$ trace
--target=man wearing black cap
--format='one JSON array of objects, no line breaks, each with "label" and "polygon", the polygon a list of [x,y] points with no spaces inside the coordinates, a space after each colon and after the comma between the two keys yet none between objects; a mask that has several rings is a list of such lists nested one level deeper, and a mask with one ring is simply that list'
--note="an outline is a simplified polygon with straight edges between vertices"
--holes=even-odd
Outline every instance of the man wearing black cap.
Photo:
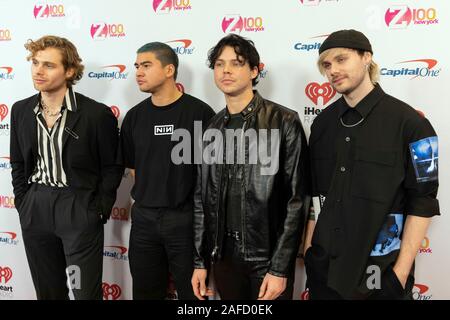
[{"label": "man wearing black cap", "polygon": [[341,30],[331,34],[320,47],[318,65],[320,72],[326,75],[331,84],[343,96],[324,110],[315,120],[311,128],[310,142],[312,162],[313,194],[318,200],[315,210],[318,215],[311,246],[305,253],[305,262],[311,299],[410,299],[414,280],[414,260],[421,242],[424,238],[432,216],[439,215],[439,205],[436,197],[438,189],[438,155],[437,136],[429,121],[405,103],[385,93],[377,83],[378,67],[372,60],[373,51],[369,40],[360,32],[353,30]]}]

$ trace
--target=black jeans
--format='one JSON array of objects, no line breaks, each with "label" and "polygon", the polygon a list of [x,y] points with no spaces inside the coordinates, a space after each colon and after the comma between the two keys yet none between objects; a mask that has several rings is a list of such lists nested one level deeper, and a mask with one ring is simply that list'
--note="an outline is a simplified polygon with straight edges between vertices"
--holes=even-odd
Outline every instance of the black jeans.
[{"label": "black jeans", "polygon": [[[259,291],[264,278],[270,267],[270,261],[244,261],[241,251],[241,244],[240,240],[236,240],[232,237],[228,236],[225,238],[222,259],[217,261],[213,267],[214,277],[217,289],[222,300],[257,300]],[[288,278],[286,290],[276,300],[292,300],[293,292],[294,276]]]},{"label": "black jeans", "polygon": [[183,208],[178,210],[163,208],[159,209],[147,208],[142,207],[135,203],[132,208],[131,214],[132,222],[129,249],[129,260],[133,286],[133,299],[139,300],[144,299],[162,300],[167,298],[169,272],[172,274],[179,299],[188,300],[196,299],[192,289],[191,280],[193,272],[193,227],[192,223],[193,213],[192,207]]},{"label": "black jeans", "polygon": [[70,267],[69,272],[74,287],[72,291],[75,299],[102,299],[103,235],[103,225],[94,203],[89,203],[90,194],[83,195],[75,193],[68,188],[56,188],[33,184],[26,194],[20,206],[19,213],[25,249],[38,300],[53,299],[63,300],[69,298],[67,284],[66,267]]}]

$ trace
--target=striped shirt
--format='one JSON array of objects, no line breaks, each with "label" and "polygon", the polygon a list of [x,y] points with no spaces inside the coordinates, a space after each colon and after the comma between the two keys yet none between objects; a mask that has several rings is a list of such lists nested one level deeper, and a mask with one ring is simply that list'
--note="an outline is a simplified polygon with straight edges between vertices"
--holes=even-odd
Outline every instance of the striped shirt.
[{"label": "striped shirt", "polygon": [[37,122],[38,152],[37,163],[33,173],[28,181],[32,182],[54,187],[67,187],[68,185],[66,174],[63,167],[62,158],[63,134],[66,122],[68,112],[75,112],[77,108],[76,103],[75,95],[72,88],[68,88],[66,92],[60,114],[57,119],[52,128],[48,128],[42,112],[43,110],[39,94],[39,101],[34,110]]}]

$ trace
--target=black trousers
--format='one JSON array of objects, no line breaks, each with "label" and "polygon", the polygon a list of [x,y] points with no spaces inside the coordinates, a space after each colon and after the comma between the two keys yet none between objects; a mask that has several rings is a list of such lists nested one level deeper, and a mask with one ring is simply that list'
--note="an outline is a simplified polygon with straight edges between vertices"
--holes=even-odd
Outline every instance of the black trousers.
[{"label": "black trousers", "polygon": [[[315,246],[311,246],[305,254],[305,265],[307,277],[306,286],[309,290],[309,300],[343,300],[344,298],[337,292],[327,285],[328,279],[329,258],[322,248]],[[409,275],[404,289],[392,268],[391,264],[384,270],[380,280],[380,288],[363,294],[355,292],[353,299],[376,300],[412,300],[412,289],[414,285],[414,277]]]},{"label": "black trousers", "polygon": [[169,271],[173,278],[179,299],[186,300],[192,300],[196,299],[192,289],[191,280],[193,272],[193,210],[191,206],[177,210],[164,208],[158,209],[140,207],[136,202],[131,209],[132,224],[131,228],[129,250],[129,260],[133,286],[133,299],[140,300],[146,299],[159,300],[167,299]]},{"label": "black trousers", "polygon": [[102,299],[103,235],[103,225],[98,214],[94,203],[89,203],[89,194],[83,195],[74,192],[68,188],[56,188],[33,184],[26,194],[20,207],[19,213],[25,249],[33,281],[38,299],[69,299],[69,290],[67,284],[66,268],[68,268],[69,281],[75,299]]},{"label": "black trousers", "polygon": [[[222,300],[255,300],[258,298],[260,287],[266,274],[269,270],[270,265],[270,261],[244,261],[241,251],[241,241],[227,235],[224,242],[223,254],[223,258],[217,261],[213,267],[213,272],[216,286]],[[286,290],[276,300],[291,300],[293,295],[294,275],[288,278]]]}]

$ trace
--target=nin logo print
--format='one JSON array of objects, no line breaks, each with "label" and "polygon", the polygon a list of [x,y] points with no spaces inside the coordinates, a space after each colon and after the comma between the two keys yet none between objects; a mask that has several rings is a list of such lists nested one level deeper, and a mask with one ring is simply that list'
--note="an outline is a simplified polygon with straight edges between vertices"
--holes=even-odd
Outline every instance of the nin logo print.
[{"label": "nin logo print", "polygon": [[154,128],[154,135],[172,135],[174,130],[174,125],[155,125]]}]

